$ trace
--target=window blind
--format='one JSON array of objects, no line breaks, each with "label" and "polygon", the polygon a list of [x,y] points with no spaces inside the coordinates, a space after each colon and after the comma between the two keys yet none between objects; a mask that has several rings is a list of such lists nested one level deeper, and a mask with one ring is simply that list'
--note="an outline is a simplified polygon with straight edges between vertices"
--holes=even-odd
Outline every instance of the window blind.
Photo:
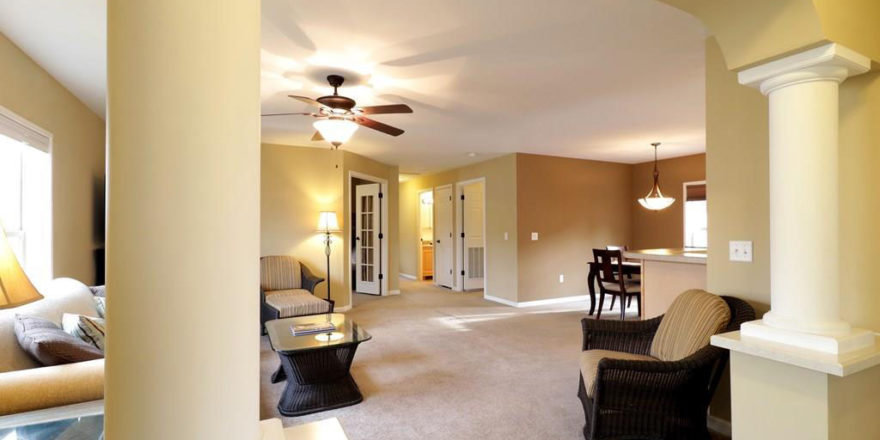
[{"label": "window blind", "polygon": [[10,111],[4,107],[0,106],[0,134],[26,144],[44,152],[49,153],[51,144],[51,135],[45,131]]}]

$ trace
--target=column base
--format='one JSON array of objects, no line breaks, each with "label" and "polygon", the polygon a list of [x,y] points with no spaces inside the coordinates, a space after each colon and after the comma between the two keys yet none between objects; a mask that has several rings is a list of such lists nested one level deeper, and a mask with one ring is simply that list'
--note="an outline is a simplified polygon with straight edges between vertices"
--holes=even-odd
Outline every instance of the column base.
[{"label": "column base", "polygon": [[875,335],[866,329],[851,328],[848,332],[833,335],[806,333],[767,325],[762,319],[742,324],[740,331],[743,338],[754,338],[830,354],[841,354],[870,347],[875,344]]}]

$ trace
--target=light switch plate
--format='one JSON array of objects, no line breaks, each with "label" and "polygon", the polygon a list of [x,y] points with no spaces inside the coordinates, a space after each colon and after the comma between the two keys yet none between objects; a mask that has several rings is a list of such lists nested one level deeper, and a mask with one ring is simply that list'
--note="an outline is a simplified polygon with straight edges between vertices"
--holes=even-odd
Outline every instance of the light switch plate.
[{"label": "light switch plate", "polygon": [[533,241],[537,241],[539,236],[538,232],[532,232],[531,235],[531,240]]},{"label": "light switch plate", "polygon": [[560,274],[559,277],[559,283],[564,283],[564,274]]},{"label": "light switch plate", "polygon": [[729,241],[729,260],[736,262],[752,262],[753,258],[752,241]]},{"label": "light switch plate", "polygon": [[509,239],[508,234],[508,232],[504,232],[504,240],[507,241]]}]

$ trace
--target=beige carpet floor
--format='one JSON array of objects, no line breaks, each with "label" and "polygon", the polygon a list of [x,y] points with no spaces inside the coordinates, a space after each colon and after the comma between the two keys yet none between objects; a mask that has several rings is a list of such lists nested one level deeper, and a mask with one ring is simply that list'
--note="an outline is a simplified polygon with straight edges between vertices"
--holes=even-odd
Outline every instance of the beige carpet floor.
[{"label": "beige carpet floor", "polygon": [[[355,295],[355,307],[346,314],[372,334],[373,339],[360,345],[352,366],[352,374],[364,395],[364,401],[358,405],[294,418],[280,416],[275,407],[285,384],[271,384],[268,379],[278,365],[278,358],[271,350],[266,337],[262,337],[261,364],[261,418],[281,417],[285,427],[337,416],[351,440],[382,439],[582,439],[583,414],[576,393],[578,381],[578,360],[581,344],[580,319],[586,316],[587,303],[575,303],[518,309],[483,300],[481,292],[459,293],[437,288],[429,284],[401,280],[401,295],[385,297]],[[635,318],[635,303],[627,314]],[[619,316],[608,312],[607,318]]]}]

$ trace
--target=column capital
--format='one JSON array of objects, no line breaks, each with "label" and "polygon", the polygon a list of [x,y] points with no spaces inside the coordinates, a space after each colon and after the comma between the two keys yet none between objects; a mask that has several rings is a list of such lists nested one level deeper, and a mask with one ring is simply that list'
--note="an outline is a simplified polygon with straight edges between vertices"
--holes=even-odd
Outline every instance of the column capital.
[{"label": "column capital", "polygon": [[839,83],[843,81],[848,77],[861,74],[870,70],[871,63],[869,58],[860,54],[837,43],[831,43],[810,49],[753,67],[742,71],[738,73],[738,80],[742,84],[758,88],[766,95],[779,88],[795,84],[814,81],[835,81]]}]

